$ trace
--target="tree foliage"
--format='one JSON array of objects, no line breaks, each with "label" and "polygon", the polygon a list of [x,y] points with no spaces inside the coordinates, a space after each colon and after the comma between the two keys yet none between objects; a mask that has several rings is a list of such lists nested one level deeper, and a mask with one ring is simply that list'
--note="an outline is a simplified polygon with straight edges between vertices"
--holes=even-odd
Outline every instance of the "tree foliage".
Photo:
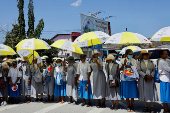
[{"label": "tree foliage", "polygon": [[5,39],[4,44],[9,46],[13,48],[14,50],[15,48],[15,47],[18,43],[20,40],[19,36],[18,38],[19,34],[19,26],[20,25],[16,24],[11,25],[13,26],[12,30],[7,32],[5,37],[6,41]]},{"label": "tree foliage", "polygon": [[[50,57],[54,57],[58,55],[59,49],[57,48],[51,47],[51,49],[45,50],[40,50],[36,51],[38,52],[40,56],[45,56],[45,55]],[[50,39],[41,39],[44,40],[46,42],[50,45],[53,43],[54,43],[54,41]]]},{"label": "tree foliage", "polygon": [[42,34],[42,31],[44,27],[44,23],[43,19],[41,19],[36,27],[35,31],[34,32],[34,36],[39,39],[41,34]]},{"label": "tree foliage", "polygon": [[28,9],[28,26],[27,37],[29,38],[33,38],[34,36],[34,21],[35,23],[34,11],[33,0],[29,0]]},{"label": "tree foliage", "polygon": [[18,2],[17,6],[19,10],[18,25],[19,23],[19,32],[18,36],[21,40],[26,38],[25,31],[25,25],[24,12],[23,7],[24,9],[24,0],[17,0]]}]

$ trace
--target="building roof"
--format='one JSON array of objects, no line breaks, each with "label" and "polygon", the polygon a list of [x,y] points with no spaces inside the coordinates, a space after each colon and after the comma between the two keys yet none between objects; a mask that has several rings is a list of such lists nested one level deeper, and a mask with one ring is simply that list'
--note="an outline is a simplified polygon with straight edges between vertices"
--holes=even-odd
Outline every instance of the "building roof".
[{"label": "building roof", "polygon": [[70,34],[57,34],[52,38],[50,39],[52,40],[60,35],[69,35],[70,37]]}]

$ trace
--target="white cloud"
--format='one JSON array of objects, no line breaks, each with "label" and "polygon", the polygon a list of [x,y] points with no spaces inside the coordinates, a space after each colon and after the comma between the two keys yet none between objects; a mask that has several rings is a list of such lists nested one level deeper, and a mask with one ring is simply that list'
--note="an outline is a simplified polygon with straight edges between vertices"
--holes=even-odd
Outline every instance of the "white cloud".
[{"label": "white cloud", "polygon": [[80,5],[81,5],[82,1],[82,0],[78,0],[70,5],[77,7]]}]

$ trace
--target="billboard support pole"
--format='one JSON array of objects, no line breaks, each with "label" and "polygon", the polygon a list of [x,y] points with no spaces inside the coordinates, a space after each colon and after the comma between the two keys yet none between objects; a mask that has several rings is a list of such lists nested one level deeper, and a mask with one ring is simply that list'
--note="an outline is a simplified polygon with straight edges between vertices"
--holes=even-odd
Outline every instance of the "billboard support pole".
[{"label": "billboard support pole", "polygon": [[108,43],[107,45],[107,57],[108,55]]}]

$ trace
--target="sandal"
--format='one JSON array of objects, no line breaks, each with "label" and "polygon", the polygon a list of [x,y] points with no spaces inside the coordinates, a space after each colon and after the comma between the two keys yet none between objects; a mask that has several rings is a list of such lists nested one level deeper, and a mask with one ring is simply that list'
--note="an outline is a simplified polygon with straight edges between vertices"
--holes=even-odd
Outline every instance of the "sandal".
[{"label": "sandal", "polygon": [[81,106],[85,106],[86,104],[84,101],[81,105]]},{"label": "sandal", "polygon": [[150,112],[153,113],[154,113],[154,109],[152,108],[150,108]]},{"label": "sandal", "polygon": [[97,103],[99,104],[95,107],[100,108],[101,107],[101,103]]},{"label": "sandal", "polygon": [[127,108],[127,112],[130,112],[131,110],[129,105]]},{"label": "sandal", "polygon": [[38,102],[39,100],[39,98],[36,98],[35,102]]},{"label": "sandal", "polygon": [[42,98],[38,101],[42,102],[43,100],[43,98]]},{"label": "sandal", "polygon": [[102,107],[105,108],[106,108],[106,107],[105,103],[102,103]]},{"label": "sandal", "polygon": [[28,99],[26,99],[25,98],[24,103],[27,103],[28,101]]},{"label": "sandal", "polygon": [[133,106],[131,106],[130,111],[130,112],[134,112],[135,111]]},{"label": "sandal", "polygon": [[56,100],[52,99],[51,98],[50,102],[54,102]]},{"label": "sandal", "polygon": [[147,112],[148,111],[148,107],[144,107],[143,110],[143,112]]},{"label": "sandal", "polygon": [[50,99],[48,99],[44,102],[50,102]]},{"label": "sandal", "polygon": [[92,106],[91,102],[89,103],[88,103],[86,107],[91,107]]}]

